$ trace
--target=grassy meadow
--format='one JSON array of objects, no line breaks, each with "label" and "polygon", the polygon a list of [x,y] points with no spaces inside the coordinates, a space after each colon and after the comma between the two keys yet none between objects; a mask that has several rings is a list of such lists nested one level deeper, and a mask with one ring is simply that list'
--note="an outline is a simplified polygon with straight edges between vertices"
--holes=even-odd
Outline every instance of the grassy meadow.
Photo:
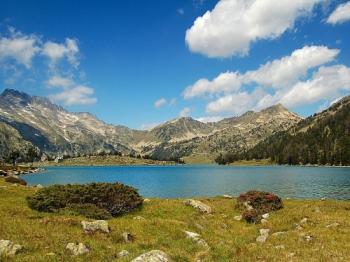
[{"label": "grassy meadow", "polygon": [[[189,261],[350,261],[350,201],[316,200],[284,200],[285,208],[270,214],[267,224],[248,224],[242,221],[235,221],[234,216],[239,215],[239,211],[235,209],[235,200],[220,197],[199,199],[213,208],[213,214],[202,214],[190,207],[184,205],[182,199],[152,199],[148,202],[144,203],[142,208],[126,215],[108,220],[111,230],[110,234],[97,233],[87,236],[83,231],[80,222],[87,218],[60,214],[42,213],[28,209],[25,198],[34,193],[37,189],[24,186],[15,186],[0,179],[0,239],[8,239],[24,246],[24,250],[20,253],[11,258],[0,258],[0,261],[127,261],[145,252],[155,249],[163,250],[170,256],[172,260],[184,262]],[[81,242],[87,245],[91,251],[89,254],[73,257],[64,247],[70,242]],[[184,230],[199,233],[204,240],[210,245],[209,249],[201,246],[186,237]],[[270,228],[270,235],[265,243],[257,243],[256,239],[261,228]],[[134,243],[125,243],[120,235],[124,232],[131,232],[135,237]],[[117,259],[116,255],[122,250],[128,250],[131,254],[124,258]],[[309,220],[302,225],[302,229],[294,229],[293,224],[298,223],[305,217]],[[279,231],[287,232],[279,236],[271,235]],[[304,238],[308,235],[315,237],[310,242]],[[334,223],[339,223],[338,227],[326,227]],[[144,220],[133,219],[137,216],[142,216]]]}]

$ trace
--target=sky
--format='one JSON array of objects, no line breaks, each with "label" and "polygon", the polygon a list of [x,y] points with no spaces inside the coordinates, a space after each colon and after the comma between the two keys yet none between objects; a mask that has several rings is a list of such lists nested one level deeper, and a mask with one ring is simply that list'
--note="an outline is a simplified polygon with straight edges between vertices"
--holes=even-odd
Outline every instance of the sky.
[{"label": "sky", "polygon": [[33,95],[44,96],[68,110],[76,112],[90,112],[107,123],[124,125],[138,129],[148,129],[167,120],[184,116],[190,116],[201,121],[216,121],[226,117],[237,116],[249,110],[257,111],[280,102],[290,110],[303,116],[307,116],[320,111],[350,92],[350,2],[334,0],[221,0],[179,0],[175,1],[153,0],[146,1],[132,0],[124,1],[0,0],[0,91],[10,87]]}]

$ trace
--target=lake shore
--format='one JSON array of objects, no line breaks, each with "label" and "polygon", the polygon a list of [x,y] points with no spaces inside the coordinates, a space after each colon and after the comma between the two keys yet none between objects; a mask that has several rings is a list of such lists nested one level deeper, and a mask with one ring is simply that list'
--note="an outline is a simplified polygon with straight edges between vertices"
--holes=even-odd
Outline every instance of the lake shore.
[{"label": "lake shore", "polygon": [[[34,211],[27,207],[25,198],[39,189],[31,187],[17,186],[5,182],[0,177],[0,234],[2,239],[8,239],[23,246],[23,251],[13,257],[10,261],[115,261],[117,254],[123,250],[128,250],[129,256],[117,260],[126,262],[145,252],[156,249],[164,251],[175,261],[233,261],[279,261],[283,260],[304,261],[348,261],[350,257],[350,250],[348,246],[350,239],[350,222],[348,218],[350,207],[350,201],[324,200],[284,200],[284,209],[271,213],[265,224],[249,224],[234,219],[240,212],[235,207],[236,200],[219,197],[199,199],[212,208],[212,214],[202,214],[190,207],[184,205],[183,199],[151,199],[143,204],[142,208],[126,215],[108,220],[111,230],[109,234],[97,233],[88,235],[83,233],[81,222],[84,217],[45,213]],[[89,249],[90,253],[73,258],[65,248],[68,242],[84,243]],[[203,240],[207,243],[208,247],[202,246],[192,239],[186,237],[185,230],[198,233]],[[270,229],[269,236],[264,244],[256,241],[261,228]],[[130,232],[134,237],[133,242],[127,243],[122,238],[123,232]]]}]

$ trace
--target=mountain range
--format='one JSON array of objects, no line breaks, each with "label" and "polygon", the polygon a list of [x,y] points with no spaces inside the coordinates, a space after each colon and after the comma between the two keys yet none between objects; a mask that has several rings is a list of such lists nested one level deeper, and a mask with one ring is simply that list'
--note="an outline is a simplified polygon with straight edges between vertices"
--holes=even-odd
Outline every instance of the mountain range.
[{"label": "mountain range", "polygon": [[289,130],[305,120],[296,114],[289,111],[280,104],[264,109],[259,112],[249,111],[240,116],[227,118],[217,122],[205,123],[196,120],[190,117],[184,117],[171,120],[157,126],[150,130],[135,130],[125,126],[108,124],[89,113],[78,113],[70,112],[52,102],[46,98],[34,96],[12,89],[6,89],[0,96],[0,153],[4,157],[14,150],[24,152],[31,146],[35,147],[43,154],[51,156],[68,155],[72,156],[102,153],[117,153],[139,155],[162,160],[166,160],[183,158],[188,162],[211,162],[221,153],[229,152],[241,154],[250,150],[275,134]]}]

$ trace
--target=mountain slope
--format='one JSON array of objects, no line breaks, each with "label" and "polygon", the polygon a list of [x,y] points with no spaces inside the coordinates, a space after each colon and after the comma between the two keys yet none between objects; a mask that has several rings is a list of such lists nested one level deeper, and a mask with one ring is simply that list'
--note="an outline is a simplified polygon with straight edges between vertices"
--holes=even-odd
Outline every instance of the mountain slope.
[{"label": "mountain slope", "polygon": [[246,153],[239,156],[242,159],[255,159],[270,158],[280,164],[300,164],[345,165],[350,165],[350,96],[347,96],[320,113],[316,114],[301,121],[295,126],[286,131],[275,134],[257,145]]},{"label": "mountain slope", "polygon": [[301,118],[295,114],[290,112],[281,105],[277,105],[258,112],[248,112],[240,117],[228,118],[216,123],[203,124],[207,126],[207,132],[201,136],[194,136],[190,139],[177,141],[167,141],[160,144],[153,149],[152,156],[159,159],[174,159],[185,156],[196,156],[200,155],[206,159],[213,160],[219,153],[228,152],[242,152],[251,148],[264,139],[277,132],[286,130],[301,120]]}]

